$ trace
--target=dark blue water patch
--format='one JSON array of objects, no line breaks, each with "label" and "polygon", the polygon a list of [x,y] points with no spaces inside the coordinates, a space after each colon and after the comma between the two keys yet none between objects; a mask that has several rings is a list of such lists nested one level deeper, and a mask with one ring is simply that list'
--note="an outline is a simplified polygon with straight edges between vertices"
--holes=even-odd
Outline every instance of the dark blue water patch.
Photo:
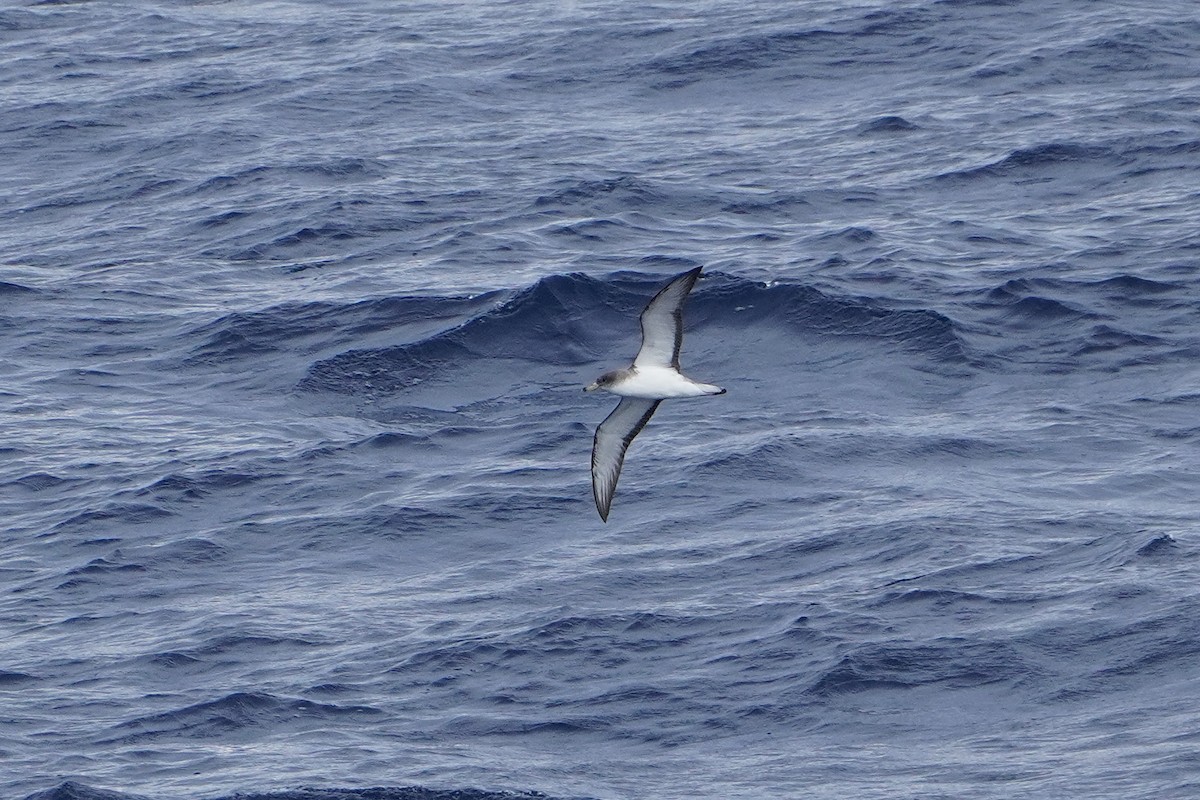
[{"label": "dark blue water patch", "polygon": [[849,72],[869,69],[901,60],[914,60],[939,47],[938,39],[928,33],[947,17],[944,9],[936,7],[873,10],[861,15],[827,19],[804,27],[786,24],[769,31],[757,26],[743,33],[710,37],[699,45],[685,45],[636,66],[638,77],[661,75],[662,79],[652,84],[660,88],[679,88],[705,79],[743,77],[748,73],[791,68],[809,76],[823,76],[843,80]]},{"label": "dark blue water patch", "polygon": [[[266,795],[247,795],[217,800],[555,800],[551,796],[536,792],[490,791],[473,789],[431,789],[419,787],[307,790]],[[586,800],[586,798],[574,798],[574,800]]]},{"label": "dark blue water patch", "polygon": [[746,478],[756,480],[794,480],[800,475],[797,465],[805,448],[800,441],[789,440],[763,442],[745,451],[713,454],[695,470],[698,475],[712,474],[730,478]]},{"label": "dark blue water patch", "polygon": [[355,350],[315,363],[297,386],[301,391],[347,394],[396,393],[445,374],[444,364],[467,360],[470,354],[452,341],[437,341],[421,346],[406,346],[373,350]]},{"label": "dark blue water patch", "polygon": [[[28,795],[24,800],[150,800],[145,795],[111,791],[72,781],[67,781],[55,787]],[[64,0],[48,0],[54,4],[61,4]]]},{"label": "dark blue water patch", "polygon": [[1081,40],[1076,37],[1065,37],[1049,46],[1023,52],[1015,58],[999,60],[970,72],[972,80],[1006,79],[1010,85],[1033,87],[1095,84],[1104,76],[1134,73],[1153,73],[1159,77],[1173,76],[1182,79],[1200,52],[1196,42],[1198,25],[1191,16],[1184,14],[1172,21],[1116,22],[1093,28],[1104,33]]},{"label": "dark blue water patch", "polygon": [[814,240],[824,245],[839,244],[859,245],[868,242],[877,238],[877,234],[869,228],[858,226],[852,226],[837,231],[821,234]]},{"label": "dark blue water patch", "polygon": [[430,210],[411,203],[398,205],[393,199],[367,194],[359,196],[347,188],[347,197],[318,200],[308,194],[265,208],[258,205],[253,191],[243,191],[247,198],[242,203],[255,209],[248,217],[211,216],[193,227],[200,256],[240,262],[265,260],[291,273],[303,265],[344,263],[354,247],[359,245],[364,252],[376,252],[381,239],[393,242],[398,253],[411,254],[419,248],[428,254],[452,252],[472,244],[472,240],[482,235],[471,229],[480,222],[470,215],[471,204],[480,205],[480,200],[463,199],[464,206]]},{"label": "dark blue water patch", "polygon": [[198,220],[193,224],[198,227],[203,228],[218,228],[253,217],[250,211],[233,210],[221,212]]},{"label": "dark blue water patch", "polygon": [[733,214],[762,219],[766,216],[776,215],[791,220],[802,210],[809,208],[813,205],[805,195],[800,193],[781,191],[759,196],[735,197],[724,200],[720,208],[721,213]]},{"label": "dark blue water patch", "polygon": [[4,281],[0,281],[0,298],[7,299],[26,296],[40,293],[36,289],[12,282]]},{"label": "dark blue water patch", "polygon": [[14,486],[34,492],[41,492],[75,483],[72,479],[63,478],[49,473],[41,472],[36,472],[20,477],[3,485]]},{"label": "dark blue water patch", "polygon": [[552,276],[519,293],[508,301],[452,329],[415,343],[382,349],[353,351],[314,364],[300,385],[301,389],[354,393],[368,383],[375,391],[394,392],[440,373],[444,366],[479,359],[509,358],[555,364],[581,364],[595,361],[598,355],[594,344],[589,347],[587,331],[578,317],[598,299],[597,282],[583,276]]},{"label": "dark blue water patch", "polygon": [[444,736],[459,738],[494,737],[519,737],[523,739],[547,734],[552,736],[575,735],[610,731],[618,723],[615,719],[593,714],[570,715],[559,710],[552,719],[532,719],[495,713],[483,715],[459,715],[448,719],[439,726]]},{"label": "dark blue water patch", "polygon": [[226,658],[261,657],[274,650],[306,650],[319,647],[319,642],[297,636],[275,636],[250,633],[232,633],[213,636],[201,644],[182,651],[185,655],[195,658],[210,660],[216,657]]},{"label": "dark blue water patch", "polygon": [[1100,70],[1107,72],[1152,72],[1161,77],[1173,74],[1182,77],[1200,55],[1197,39],[1200,35],[1200,26],[1194,18],[1185,16],[1170,24],[1143,22],[1126,24],[1081,45],[1065,48],[1060,57],[1063,63],[1071,64],[1075,71]]},{"label": "dark blue water patch", "polygon": [[102,547],[119,544],[122,540],[120,537],[98,536],[100,537],[87,538],[79,540],[74,546],[84,548],[95,547]]},{"label": "dark blue water patch", "polygon": [[1001,603],[1010,601],[973,592],[949,589],[916,588],[885,593],[872,604],[876,606],[885,606],[899,604],[912,604],[926,606],[938,612],[948,612],[963,607],[964,605]]},{"label": "dark blue water patch", "polygon": [[[473,495],[456,501],[453,508],[462,512],[467,512],[475,519],[500,522],[526,522],[545,519],[547,515],[566,515],[577,511],[581,502],[580,494],[546,490],[522,490],[506,488],[488,491],[480,491]],[[548,474],[553,470],[544,470]]]},{"label": "dark blue water patch", "polygon": [[111,585],[125,581],[138,580],[138,576],[148,572],[148,567],[140,563],[116,561],[105,558],[95,558],[83,566],[72,568],[65,573],[66,580],[60,582],[55,589],[59,591],[82,591],[96,585]]},{"label": "dark blue water patch", "polygon": [[155,505],[140,503],[107,502],[101,507],[82,510],[73,514],[55,525],[53,531],[58,532],[80,529],[93,530],[97,528],[103,528],[107,525],[118,526],[129,524],[146,524],[171,516],[172,512]]},{"label": "dark blue water patch", "polygon": [[1095,315],[1083,309],[1073,307],[1067,303],[1050,298],[1035,296],[1026,296],[1014,300],[1008,307],[1012,320],[1025,320],[1034,325],[1042,323],[1064,320],[1094,319]]},{"label": "dark blue water patch", "polygon": [[310,258],[306,260],[280,266],[281,270],[288,274],[295,274],[312,270],[317,270],[333,266],[342,263],[341,259],[329,258]]},{"label": "dark blue water patch", "polygon": [[1054,701],[1072,701],[1080,697],[1106,694],[1119,687],[1137,683],[1142,680],[1170,678],[1191,669],[1200,653],[1200,639],[1197,635],[1193,603],[1183,600],[1176,609],[1156,616],[1141,615],[1131,622],[1124,617],[1087,619],[1039,631],[1026,637],[1027,642],[1045,657],[1056,660],[1063,675],[1060,685],[1049,696]]},{"label": "dark blue water patch", "polygon": [[979,306],[1004,309],[1014,326],[1033,325],[1064,320],[1073,321],[1096,318],[1096,314],[1082,308],[1077,308],[1065,302],[1034,292],[1041,288],[1055,288],[1053,283],[1028,279],[1012,279],[1002,285],[987,291],[984,301]]},{"label": "dark blue water patch", "polygon": [[[998,307],[1019,308],[1023,301],[1028,301],[1021,311],[1037,316],[1040,312],[1049,317],[1072,317],[1081,315],[1093,319],[1103,315],[1128,313],[1124,309],[1157,309],[1161,310],[1186,309],[1192,292],[1191,288],[1179,283],[1155,280],[1130,274],[1119,274],[1102,279],[1085,280],[1045,277],[1027,277],[1010,280],[986,293],[984,306],[992,304]],[[1046,265],[1041,270],[1048,272],[1054,269],[1054,265]],[[1172,299],[1170,295],[1178,295],[1178,299]]]},{"label": "dark blue water patch", "polygon": [[100,585],[107,585],[107,587],[120,587],[146,571],[146,567],[136,564],[99,565],[93,564],[66,573],[69,577],[54,587],[55,591],[73,591],[80,594],[93,590]]},{"label": "dark blue water patch", "polygon": [[585,209],[592,215],[661,207],[668,199],[655,184],[632,175],[621,175],[616,177],[587,180],[563,180],[550,190],[536,197],[532,204],[535,209],[551,210],[556,214],[573,209]]},{"label": "dark blue water patch", "polygon": [[454,679],[455,674],[468,669],[474,669],[512,659],[521,660],[529,655],[528,648],[508,647],[482,638],[446,644],[412,653],[387,671],[402,674],[427,674],[435,685]]},{"label": "dark blue water patch", "polygon": [[[552,797],[538,792],[510,791],[492,791],[473,789],[436,789],[410,786],[403,787],[340,788],[330,789],[302,789],[264,793],[248,793],[240,792],[235,795],[215,800],[556,800]],[[78,798],[78,800],[109,800],[109,798]],[[576,796],[573,800],[587,800]],[[61,800],[58,798],[47,798],[44,800]],[[66,798],[62,800],[76,800],[76,798]]]},{"label": "dark blue water patch", "polygon": [[[411,676],[427,676],[430,680],[446,682],[470,674],[507,670],[526,675],[531,660],[543,662],[546,670],[573,672],[584,662],[606,669],[614,669],[629,662],[637,652],[657,652],[680,647],[710,632],[710,620],[693,616],[631,611],[627,613],[558,616],[504,635],[466,638],[415,651],[391,668],[390,672]],[[532,687],[514,688],[509,691],[521,694],[523,701],[529,701]]]},{"label": "dark blue water patch", "polygon": [[283,725],[291,727],[324,724],[339,718],[356,718],[365,723],[381,714],[380,710],[369,706],[345,706],[302,699],[281,697],[263,692],[236,692],[214,700],[187,706],[171,711],[136,718],[114,726],[112,742],[129,743],[177,739],[210,739],[239,735],[253,729],[277,727]]},{"label": "dark blue water patch", "polygon": [[402,536],[429,531],[450,530],[464,522],[464,516],[451,508],[443,508],[437,509],[413,505],[405,505],[372,512],[363,515],[358,522],[382,537]]},{"label": "dark blue water patch", "polygon": [[907,133],[912,131],[919,130],[920,126],[900,116],[892,115],[884,115],[876,118],[859,126],[858,133],[863,136]]},{"label": "dark blue water patch", "polygon": [[629,223],[620,219],[606,218],[592,218],[574,222],[556,224],[547,227],[546,232],[551,235],[561,236],[592,243],[614,242],[626,239],[633,226]]},{"label": "dark blue water patch", "polygon": [[660,84],[664,87],[677,88],[711,77],[722,77],[732,73],[750,71],[778,65],[789,59],[809,54],[819,49],[821,41],[835,38],[836,34],[829,30],[812,29],[765,33],[752,33],[730,37],[696,46],[681,48],[638,66],[638,74],[659,73],[670,80]]},{"label": "dark blue water patch", "polygon": [[1153,297],[1179,291],[1188,291],[1189,288],[1177,283],[1155,280],[1132,274],[1121,274],[1091,282],[1071,281],[1057,281],[1059,285],[1091,286],[1103,291],[1108,298],[1117,302],[1134,300],[1143,297]]},{"label": "dark blue water patch", "polygon": [[1004,2],[975,3],[959,2],[937,2],[918,7],[900,7],[830,10],[822,17],[792,14],[759,24],[738,24],[731,27],[737,34],[722,33],[707,37],[699,43],[676,46],[663,55],[637,65],[638,74],[660,75],[664,78],[651,84],[658,88],[677,88],[710,78],[746,80],[758,72],[793,82],[800,78],[821,78],[831,82],[845,81],[862,72],[869,72],[877,82],[888,73],[927,68],[950,77],[960,72],[976,85],[980,56],[989,52],[988,40],[1007,36],[1009,30],[1027,24],[1026,20],[1004,10],[1019,4]]},{"label": "dark blue water patch", "polygon": [[936,311],[921,309],[892,309],[877,305],[865,298],[834,297],[809,286],[782,283],[767,285],[716,273],[711,285],[705,285],[692,302],[690,315],[698,321],[736,326],[751,322],[772,324],[791,331],[840,336],[861,336],[892,341],[911,351],[922,353],[936,361],[966,363],[969,358],[950,318]]},{"label": "dark blue water patch", "polygon": [[[304,245],[315,243],[321,246],[337,249],[337,241],[352,239],[359,235],[357,229],[348,225],[332,223],[316,227],[306,226],[278,237],[271,241],[267,247],[276,250],[296,245]],[[251,256],[256,257],[261,253],[250,251]]]},{"label": "dark blue water patch", "polygon": [[1129,170],[1126,174],[1132,176],[1147,174],[1166,170],[1175,171],[1195,171],[1200,167],[1195,156],[1200,152],[1200,140],[1191,139],[1170,143],[1161,143],[1147,144],[1144,138],[1137,138],[1129,142],[1127,146],[1128,151],[1139,157],[1139,166]]},{"label": "dark blue water patch", "polygon": [[103,558],[98,558],[90,561],[86,565],[69,570],[66,574],[70,576],[97,575],[124,572],[145,572],[147,568],[143,564],[129,563],[119,563]]},{"label": "dark blue water patch", "polygon": [[152,667],[169,670],[186,670],[203,667],[205,663],[200,659],[182,652],[169,651],[165,652],[152,654],[141,657],[140,660]]},{"label": "dark blue water patch", "polygon": [[366,447],[382,449],[397,449],[406,450],[414,448],[422,448],[435,447],[436,443],[433,437],[417,434],[413,434],[393,431],[389,431],[373,435],[353,445],[355,447]]},{"label": "dark blue water patch", "polygon": [[188,474],[168,474],[134,492],[137,497],[150,498],[159,503],[164,503],[199,500],[216,492],[244,487],[275,476],[263,473],[217,469]]},{"label": "dark blue water patch", "polygon": [[18,671],[12,671],[0,669],[0,688],[10,689],[39,680],[36,676],[26,673]]},{"label": "dark blue water patch", "polygon": [[953,638],[937,640],[932,644],[872,644],[856,647],[821,675],[808,690],[809,694],[824,697],[881,689],[896,690],[934,684],[957,689],[981,686],[1001,682],[1011,685],[1021,684],[1040,672],[1036,664],[1008,642],[992,642],[979,638]]},{"label": "dark blue water patch", "polygon": [[1123,356],[1119,364],[1127,366],[1136,363],[1151,363],[1159,358],[1157,353],[1148,353],[1140,359],[1129,354],[1132,348],[1158,348],[1166,342],[1160,337],[1124,331],[1110,325],[1096,325],[1087,333],[1083,342],[1071,352],[1073,356],[1086,356],[1121,351]]},{"label": "dark blue water patch", "polygon": [[165,565],[202,565],[218,563],[225,560],[230,555],[227,548],[211,540],[199,537],[188,537],[167,542],[156,546],[150,554],[154,558],[147,563],[156,568],[161,568]]},{"label": "dark blue water patch", "polygon": [[992,289],[976,293],[979,299],[968,303],[970,308],[985,312],[965,325],[963,329],[991,337],[1003,337],[1002,348],[1008,356],[1111,370],[1134,365],[1186,360],[1199,343],[1193,332],[1193,322],[1197,317],[1189,286],[1124,274],[1109,277],[1089,280],[1042,277],[1014,279]]},{"label": "dark blue water patch", "polygon": [[501,293],[492,292],[472,297],[432,297],[410,296],[375,298],[348,304],[322,302],[285,304],[261,310],[229,314],[195,329],[188,336],[204,337],[203,342],[192,349],[190,362],[219,364],[269,353],[295,349],[326,347],[337,342],[387,331],[399,336],[404,326],[468,319],[480,309],[495,304]]},{"label": "dark blue water patch", "polygon": [[916,463],[920,460],[929,460],[945,464],[957,459],[965,461],[978,461],[988,458],[1019,458],[1025,454],[1025,450],[1009,441],[982,437],[935,435],[914,435],[898,448],[897,457]]},{"label": "dark blue water patch", "polygon": [[1130,158],[1121,156],[1110,148],[1102,146],[1063,142],[1054,142],[1014,150],[999,160],[977,167],[953,171],[936,176],[937,181],[958,181],[967,182],[995,178],[999,178],[1019,183],[1050,180],[1059,175],[1070,174],[1071,170],[1090,165],[1102,165],[1115,168],[1130,162]]},{"label": "dark blue water patch", "polygon": [[1164,558],[1178,553],[1180,549],[1175,538],[1168,534],[1162,534],[1153,538],[1138,548],[1136,552],[1138,556],[1149,558]]}]

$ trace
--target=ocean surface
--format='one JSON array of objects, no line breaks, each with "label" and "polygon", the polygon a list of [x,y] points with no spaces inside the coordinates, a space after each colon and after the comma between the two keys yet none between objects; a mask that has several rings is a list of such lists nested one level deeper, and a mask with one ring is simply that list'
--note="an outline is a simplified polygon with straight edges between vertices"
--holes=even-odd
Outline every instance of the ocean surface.
[{"label": "ocean surface", "polygon": [[[782,798],[836,799],[1195,798],[1200,795],[1200,21],[1195,3],[1052,0],[420,2],[17,2],[0,7],[0,798],[43,800],[392,800]],[[607,526],[593,508],[588,469],[593,430],[616,402],[579,389],[636,352],[640,308],[673,274],[705,267],[685,313],[684,371],[728,395],[665,403],[631,448]]]}]

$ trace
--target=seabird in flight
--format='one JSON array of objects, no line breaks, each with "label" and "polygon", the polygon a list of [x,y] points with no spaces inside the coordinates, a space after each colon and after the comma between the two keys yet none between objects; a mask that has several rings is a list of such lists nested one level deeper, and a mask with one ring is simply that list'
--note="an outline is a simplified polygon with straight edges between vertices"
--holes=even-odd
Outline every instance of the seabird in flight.
[{"label": "seabird in flight", "polygon": [[614,492],[628,446],[648,422],[663,399],[725,394],[724,388],[691,380],[681,373],[679,359],[683,333],[682,311],[683,303],[699,277],[702,268],[698,267],[677,276],[653,297],[641,314],[642,345],[630,366],[605,373],[584,390],[604,389],[622,397],[614,411],[596,428],[591,463],[593,493],[597,509],[603,521],[607,521]]}]

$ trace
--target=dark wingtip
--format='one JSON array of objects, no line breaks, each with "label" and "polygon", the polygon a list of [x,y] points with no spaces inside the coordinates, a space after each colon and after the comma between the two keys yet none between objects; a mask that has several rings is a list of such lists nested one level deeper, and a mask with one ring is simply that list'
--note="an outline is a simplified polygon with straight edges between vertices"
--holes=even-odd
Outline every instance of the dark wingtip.
[{"label": "dark wingtip", "polygon": [[694,283],[698,279],[703,268],[703,265],[689,270],[676,274],[667,285],[673,284],[682,280],[690,280]]},{"label": "dark wingtip", "polygon": [[727,394],[727,390],[725,388],[721,388],[719,392],[716,394],[721,395]]}]

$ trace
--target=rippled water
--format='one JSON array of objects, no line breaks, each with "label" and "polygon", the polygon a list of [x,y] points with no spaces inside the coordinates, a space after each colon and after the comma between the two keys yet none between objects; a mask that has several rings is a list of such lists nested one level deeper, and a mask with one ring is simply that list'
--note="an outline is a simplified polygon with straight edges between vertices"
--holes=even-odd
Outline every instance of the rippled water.
[{"label": "rippled water", "polygon": [[[498,797],[615,798],[1192,798],[1200,785],[1200,632],[1196,498],[1200,482],[1200,228],[1200,24],[1190,4],[1007,2],[375,3],[23,3],[0,13],[0,765],[0,795],[54,800],[271,796],[291,800],[487,800]],[[631,449],[607,526],[593,509],[587,469],[593,429],[615,403],[579,389],[637,350],[637,312],[671,274],[706,267],[686,310],[685,371],[730,389],[727,396],[665,403]]]}]

